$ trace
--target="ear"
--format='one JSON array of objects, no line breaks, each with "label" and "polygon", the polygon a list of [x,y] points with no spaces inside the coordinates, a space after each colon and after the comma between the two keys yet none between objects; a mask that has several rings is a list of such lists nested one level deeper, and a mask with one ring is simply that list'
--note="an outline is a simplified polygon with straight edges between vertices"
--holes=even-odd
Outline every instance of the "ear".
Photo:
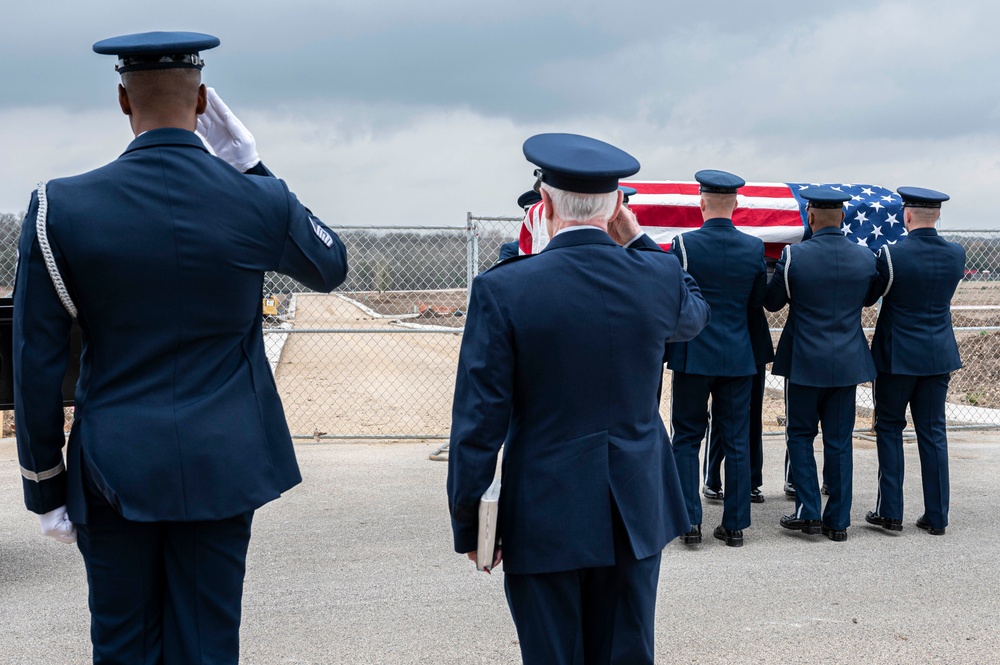
[{"label": "ear", "polygon": [[703,214],[706,210],[707,206],[704,196],[700,197],[700,209]]},{"label": "ear", "polygon": [[201,84],[199,88],[197,101],[196,112],[199,115],[204,114],[207,107],[207,95],[206,88],[205,84]]},{"label": "ear", "polygon": [[122,84],[118,84],[118,93],[119,105],[124,115],[131,116],[132,112],[126,89]]},{"label": "ear", "polygon": [[623,205],[624,197],[624,193],[619,189],[617,192],[617,202],[614,211],[609,219],[611,220],[615,219],[618,215]]},{"label": "ear", "polygon": [[814,218],[814,212],[810,207],[807,211],[807,223],[811,231],[815,231]]},{"label": "ear", "polygon": [[840,220],[842,223],[845,218],[845,213],[842,209],[841,211],[841,218]]},{"label": "ear", "polygon": [[544,216],[547,221],[551,221],[553,219],[554,211],[554,207],[552,204],[552,200],[548,192],[543,187],[539,192],[542,198],[544,212]]}]

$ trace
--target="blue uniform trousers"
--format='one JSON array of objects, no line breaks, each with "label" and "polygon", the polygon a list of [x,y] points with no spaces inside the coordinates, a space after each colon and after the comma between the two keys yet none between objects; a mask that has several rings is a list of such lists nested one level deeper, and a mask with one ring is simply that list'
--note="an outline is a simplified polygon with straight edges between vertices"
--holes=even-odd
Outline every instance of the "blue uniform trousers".
[{"label": "blue uniform trousers", "polygon": [[[763,449],[762,438],[762,411],[766,377],[766,364],[757,366],[757,374],[751,378],[749,429],[749,448],[750,482],[751,488],[759,488],[762,484]],[[722,480],[721,471],[724,458],[724,446],[717,427],[713,427],[710,418],[709,423],[708,448],[703,465],[704,485],[717,490],[722,488]]]},{"label": "blue uniform trousers", "polygon": [[137,522],[125,520],[87,480],[87,524],[77,524],[79,548],[83,556],[88,580],[93,662],[108,665],[236,665],[239,660],[239,632],[245,564],[253,512],[215,521],[189,522]]},{"label": "blue uniform trousers", "polygon": [[895,375],[879,372],[874,386],[877,445],[879,465],[878,476],[879,486],[876,512],[884,518],[903,519],[903,490],[904,464],[902,432],[906,424],[906,408],[909,403],[916,432],[924,500],[924,518],[932,528],[945,528],[948,523],[949,499],[949,476],[945,408],[945,403],[950,377],[948,373],[930,376]]},{"label": "blue uniform trousers", "polygon": [[672,402],[671,417],[673,433],[672,445],[682,489],[692,526],[702,523],[702,508],[700,494],[699,449],[708,427],[707,398],[712,397],[712,426],[718,433],[725,460],[724,508],[722,525],[731,530],[740,530],[750,526],[750,472],[749,453],[750,399],[752,376],[736,377],[714,377],[674,371],[672,381]]},{"label": "blue uniform trousers", "polygon": [[613,510],[616,565],[540,574],[505,574],[504,581],[507,600],[516,628],[524,665],[641,665],[654,663],[654,634],[655,604],[661,557],[660,553],[640,560],[636,560],[618,512]]},{"label": "blue uniform trousers", "polygon": [[[789,457],[795,480],[796,496],[796,517],[808,520],[822,520],[827,527],[834,530],[844,530],[849,526],[852,500],[853,448],[853,431],[855,420],[856,385],[841,387],[814,387],[791,383],[786,380],[785,388],[786,404],[786,440]],[[822,422],[823,448],[823,477],[828,486],[829,497],[821,518],[821,498],[814,451],[814,440]]]}]

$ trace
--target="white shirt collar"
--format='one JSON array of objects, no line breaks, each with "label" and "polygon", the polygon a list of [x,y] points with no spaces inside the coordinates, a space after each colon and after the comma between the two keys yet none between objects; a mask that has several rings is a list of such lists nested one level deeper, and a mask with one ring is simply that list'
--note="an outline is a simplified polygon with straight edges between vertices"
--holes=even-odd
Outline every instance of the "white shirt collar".
[{"label": "white shirt collar", "polygon": [[555,233],[555,237],[566,232],[582,230],[593,230],[604,231],[600,227],[589,225],[575,225],[571,226],[565,227]]}]

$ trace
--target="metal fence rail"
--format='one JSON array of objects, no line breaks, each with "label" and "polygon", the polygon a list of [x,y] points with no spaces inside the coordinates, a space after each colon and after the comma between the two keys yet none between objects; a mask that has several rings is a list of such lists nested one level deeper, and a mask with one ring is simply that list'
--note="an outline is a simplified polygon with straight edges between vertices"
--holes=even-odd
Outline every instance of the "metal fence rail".
[{"label": "metal fence rail", "polygon": [[[468,293],[473,277],[495,264],[501,243],[517,238],[521,217],[486,217],[469,214],[464,227],[334,227],[347,246],[350,272],[347,282],[332,294],[311,293],[285,276],[269,273],[264,281],[265,333],[275,369],[275,378],[293,434],[300,438],[322,439],[339,438],[445,438],[449,432],[451,403]],[[947,417],[951,427],[1000,427],[1000,231],[947,231],[942,235],[965,246],[968,255],[967,274],[953,301],[953,319],[965,368],[953,373]],[[0,219],[0,296],[13,285],[14,259],[20,220]],[[764,411],[765,432],[780,434],[783,414],[780,380],[770,376]],[[858,428],[867,428],[871,421],[870,386],[862,385],[858,393]],[[774,342],[778,340],[785,313],[768,314]],[[669,420],[670,371],[666,371],[661,412]],[[863,319],[870,336],[875,325],[877,308],[868,308]]]}]

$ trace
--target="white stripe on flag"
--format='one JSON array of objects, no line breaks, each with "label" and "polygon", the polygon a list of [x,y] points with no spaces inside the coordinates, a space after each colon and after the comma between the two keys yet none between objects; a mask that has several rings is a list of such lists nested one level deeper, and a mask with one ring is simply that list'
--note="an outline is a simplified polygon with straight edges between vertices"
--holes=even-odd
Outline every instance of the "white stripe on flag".
[{"label": "white stripe on flag", "polygon": [[[801,225],[798,226],[774,226],[768,227],[736,226],[740,231],[757,238],[767,243],[795,243],[802,240],[804,229]],[[641,229],[659,244],[669,244],[674,236],[696,230],[701,227],[668,227],[644,226]]]}]

